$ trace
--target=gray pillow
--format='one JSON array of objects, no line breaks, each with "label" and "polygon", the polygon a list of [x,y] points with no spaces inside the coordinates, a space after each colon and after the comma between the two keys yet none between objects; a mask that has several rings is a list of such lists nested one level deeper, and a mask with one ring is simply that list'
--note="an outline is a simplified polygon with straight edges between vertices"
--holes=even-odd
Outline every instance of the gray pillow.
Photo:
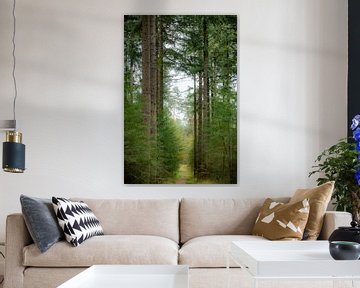
[{"label": "gray pillow", "polygon": [[25,220],[26,225],[32,238],[34,242],[42,253],[46,251],[58,241],[64,238],[63,232],[58,223],[53,207],[51,199],[43,199],[25,196],[26,195],[21,195],[20,198],[22,209],[23,216]]}]

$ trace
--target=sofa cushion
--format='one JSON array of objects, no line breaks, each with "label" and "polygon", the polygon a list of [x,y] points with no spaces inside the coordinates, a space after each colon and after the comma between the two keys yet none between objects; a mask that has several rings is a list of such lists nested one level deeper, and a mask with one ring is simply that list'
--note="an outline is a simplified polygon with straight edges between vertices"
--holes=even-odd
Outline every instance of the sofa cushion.
[{"label": "sofa cushion", "polygon": [[[184,243],[189,240],[196,237],[208,235],[246,235],[251,234],[252,229],[261,206],[262,206],[264,199],[202,199],[186,198],[181,200],[180,213],[180,220],[181,242]],[[280,201],[288,201],[288,199],[281,198]]]},{"label": "sofa cushion", "polygon": [[252,232],[253,235],[262,236],[270,240],[301,240],[303,236],[304,231],[309,215],[309,203],[308,198],[295,203],[289,203],[285,204],[280,202],[277,202],[267,197],[260,211]]},{"label": "sofa cushion", "polygon": [[294,203],[302,200],[306,198],[309,199],[310,207],[310,211],[308,221],[306,225],[305,230],[307,237],[303,240],[316,240],[319,236],[323,225],[323,221],[326,210],[331,198],[334,188],[334,181],[330,181],[323,184],[314,188],[308,189],[298,189],[290,200],[290,203]]},{"label": "sofa cushion", "polygon": [[[192,239],[185,243],[179,251],[179,264],[186,265],[198,268],[213,267],[217,268],[222,267],[226,267],[227,263],[227,258],[230,247],[232,241],[269,241],[264,238],[259,236],[245,235],[216,235],[212,236],[203,236]],[[229,265],[232,267],[240,267],[235,262],[231,260]]]},{"label": "sofa cushion", "polygon": [[98,218],[102,226],[105,235],[152,235],[165,237],[178,242],[179,240],[179,199],[141,199],[137,200],[127,199],[96,199],[76,198],[72,200],[80,200],[84,201]]},{"label": "sofa cushion", "polygon": [[[60,268],[56,267],[48,268],[40,267],[42,268],[34,267],[29,267],[24,270],[24,280],[22,288],[53,288],[58,287],[66,281],[87,269],[89,267],[80,267],[76,268],[72,267]],[[104,285],[103,288],[107,288]]]},{"label": "sofa cushion", "polygon": [[74,246],[78,246],[88,239],[95,236],[103,235],[103,230],[98,219],[96,217],[90,208],[84,202],[72,201],[64,198],[56,197],[52,197],[53,206],[60,226],[63,230],[65,235],[65,239]]},{"label": "sofa cushion", "polygon": [[27,227],[30,234],[34,242],[38,247],[41,252],[45,252],[53,245],[60,240],[64,238],[64,234],[58,223],[53,207],[51,199],[43,199],[21,195],[20,200],[23,216]]},{"label": "sofa cushion", "polygon": [[67,242],[63,241],[57,243],[49,250],[41,254],[34,244],[24,247],[23,254],[23,261],[25,266],[48,267],[86,267],[97,264],[167,264],[176,265],[178,261],[178,244],[171,240],[163,237],[155,236],[129,235],[105,235],[92,237],[76,248]]}]

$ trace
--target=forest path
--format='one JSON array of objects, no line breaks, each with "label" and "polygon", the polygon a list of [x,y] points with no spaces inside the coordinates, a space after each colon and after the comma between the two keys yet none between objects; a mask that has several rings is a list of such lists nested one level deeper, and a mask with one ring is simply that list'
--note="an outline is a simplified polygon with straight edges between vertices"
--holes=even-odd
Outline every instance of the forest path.
[{"label": "forest path", "polygon": [[191,170],[187,164],[181,164],[178,173],[178,175],[175,181],[176,184],[186,184],[190,182],[192,178]]}]

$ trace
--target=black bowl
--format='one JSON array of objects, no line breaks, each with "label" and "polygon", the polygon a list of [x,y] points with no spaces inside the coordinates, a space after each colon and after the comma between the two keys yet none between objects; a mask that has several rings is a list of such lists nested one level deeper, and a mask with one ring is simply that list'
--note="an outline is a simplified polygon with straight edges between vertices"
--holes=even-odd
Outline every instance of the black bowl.
[{"label": "black bowl", "polygon": [[358,260],[360,256],[360,244],[356,242],[340,241],[331,241],[329,246],[329,250],[332,257],[336,260]]}]

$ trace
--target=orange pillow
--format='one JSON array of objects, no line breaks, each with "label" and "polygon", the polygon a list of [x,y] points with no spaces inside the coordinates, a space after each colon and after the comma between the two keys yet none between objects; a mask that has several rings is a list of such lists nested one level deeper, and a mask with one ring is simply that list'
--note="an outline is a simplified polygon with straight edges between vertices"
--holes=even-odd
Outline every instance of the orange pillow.
[{"label": "orange pillow", "polygon": [[308,221],[305,228],[305,235],[304,240],[316,240],[320,233],[322,228],[324,216],[328,205],[331,199],[332,194],[334,187],[334,181],[330,181],[314,188],[308,189],[297,189],[293,197],[291,198],[289,203],[294,203],[308,198],[310,206],[310,211]]},{"label": "orange pillow", "polygon": [[270,240],[285,240],[289,239],[294,240],[302,240],[303,234],[309,215],[309,204],[307,199],[295,203],[287,204],[276,202],[269,198],[265,200],[265,201],[260,211],[252,232],[253,235],[262,236]]}]

